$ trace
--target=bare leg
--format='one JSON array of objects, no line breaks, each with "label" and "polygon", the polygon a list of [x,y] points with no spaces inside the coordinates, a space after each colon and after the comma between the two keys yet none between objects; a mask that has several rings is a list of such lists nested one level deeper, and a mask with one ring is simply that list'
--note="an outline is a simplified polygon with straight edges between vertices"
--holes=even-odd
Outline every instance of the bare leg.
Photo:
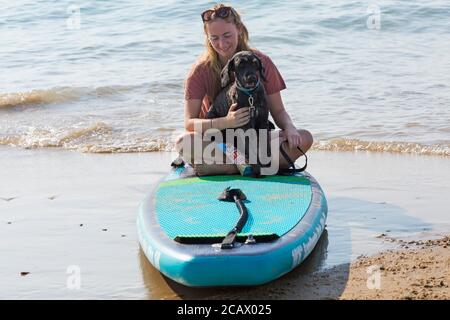
[{"label": "bare leg", "polygon": [[[203,157],[203,152],[204,148],[212,143],[208,141],[203,141],[201,137],[198,133],[190,132],[186,132],[177,139],[176,144],[176,150],[182,155],[183,159],[192,165],[198,175],[202,176],[205,175],[217,175],[240,174],[235,164],[226,164],[226,159],[224,154],[222,164],[213,163],[209,164],[204,163],[205,159]],[[272,139],[279,136],[279,143],[283,144],[283,148],[291,159],[294,162],[303,155],[297,148],[290,149],[283,131],[271,131]],[[311,147],[313,143],[313,138],[310,132],[301,128],[298,131],[301,137],[301,150],[306,153]],[[198,153],[197,158],[200,156],[198,160],[193,153],[194,147],[194,136],[197,135],[197,139],[201,139],[201,151]],[[279,155],[279,164],[281,168],[288,168],[289,164],[278,149],[277,152],[271,152],[275,155]],[[186,148],[182,148],[186,141],[191,144]]]},{"label": "bare leg", "polygon": [[[184,160],[191,164],[194,169],[199,176],[214,175],[219,175],[240,174],[235,164],[226,164],[226,159],[224,154],[219,155],[222,159],[221,163],[213,163],[213,159],[204,159],[204,149],[213,142],[208,141],[204,141],[199,133],[191,132],[187,132],[177,138],[176,145],[176,149],[180,154]],[[193,138],[200,139],[201,143],[199,146],[202,150],[195,150],[196,146]],[[208,161],[209,165],[204,161]],[[213,156],[215,156],[214,152]]]},{"label": "bare leg", "polygon": [[199,176],[216,175],[228,175],[239,174],[239,170],[237,169],[236,165],[232,164],[194,164],[193,166],[195,170],[195,171]]}]

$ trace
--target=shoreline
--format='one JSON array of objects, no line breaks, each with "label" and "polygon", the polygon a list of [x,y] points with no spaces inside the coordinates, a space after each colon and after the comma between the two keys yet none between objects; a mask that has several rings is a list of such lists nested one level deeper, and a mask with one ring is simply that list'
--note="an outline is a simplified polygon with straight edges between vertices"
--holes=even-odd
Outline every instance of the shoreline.
[{"label": "shoreline", "polygon": [[[57,137],[50,135],[48,136],[44,134],[35,136],[21,135],[0,137],[0,147],[9,147],[27,150],[51,150],[76,151],[81,153],[96,154],[143,153],[156,152],[175,152],[175,147],[173,141],[183,131],[180,131],[167,141],[167,137],[161,137],[150,140],[143,144],[138,143],[131,145],[114,145],[113,141],[106,145],[98,144],[98,141],[89,142],[89,138],[81,143],[79,141],[81,136],[95,135],[96,133],[111,130],[108,126],[101,122],[98,122],[87,127],[78,129],[71,129]],[[439,157],[446,159],[450,159],[450,145],[444,143],[430,144],[425,144],[418,142],[386,141],[373,141],[357,139],[339,138],[331,138],[333,139],[315,141],[309,151],[320,151],[346,153],[365,153],[365,152],[386,154]]]}]

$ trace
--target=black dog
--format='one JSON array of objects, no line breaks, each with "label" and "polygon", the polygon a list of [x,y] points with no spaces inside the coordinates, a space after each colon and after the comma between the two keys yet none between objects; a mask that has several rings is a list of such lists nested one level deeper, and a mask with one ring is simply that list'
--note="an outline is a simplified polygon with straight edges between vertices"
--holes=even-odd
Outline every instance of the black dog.
[{"label": "black dog", "polygon": [[[268,119],[269,113],[264,86],[262,80],[266,80],[264,74],[264,68],[258,56],[252,52],[248,51],[242,51],[235,54],[228,62],[222,71],[221,78],[222,91],[218,94],[206,115],[207,119],[223,117],[228,114],[229,108],[232,104],[237,103],[237,109],[248,107],[250,108],[250,121],[240,129],[246,130],[251,128],[256,130],[259,140],[259,129],[266,129],[267,136],[264,137],[268,143],[267,144],[268,155],[270,155],[270,149],[269,130],[274,129],[274,125]],[[253,175],[259,176],[261,166],[258,159],[258,164],[253,165]],[[246,141],[245,146],[245,154],[248,160],[249,151],[248,144]]]}]

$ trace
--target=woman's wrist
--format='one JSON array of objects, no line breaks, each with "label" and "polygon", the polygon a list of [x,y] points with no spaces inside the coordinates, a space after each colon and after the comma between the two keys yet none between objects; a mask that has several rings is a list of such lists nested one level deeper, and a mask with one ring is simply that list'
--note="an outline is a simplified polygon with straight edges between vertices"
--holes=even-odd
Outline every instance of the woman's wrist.
[{"label": "woman's wrist", "polygon": [[212,124],[212,128],[220,130],[226,129],[227,127],[227,121],[226,117],[222,117],[220,118],[215,118],[211,120],[213,120]]},{"label": "woman's wrist", "polygon": [[287,126],[284,130],[287,131],[297,131],[296,127],[292,125]]},{"label": "woman's wrist", "polygon": [[291,120],[288,114],[286,112],[286,118],[287,118],[285,122],[284,130],[287,131],[297,131],[297,129]]}]

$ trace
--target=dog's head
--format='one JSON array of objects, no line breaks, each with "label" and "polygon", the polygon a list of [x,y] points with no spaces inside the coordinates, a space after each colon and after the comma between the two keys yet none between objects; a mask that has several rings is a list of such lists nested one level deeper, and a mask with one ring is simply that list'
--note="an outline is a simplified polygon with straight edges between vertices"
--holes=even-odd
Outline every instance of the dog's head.
[{"label": "dog's head", "polygon": [[262,65],[261,61],[257,55],[250,51],[240,51],[231,58],[223,69],[221,75],[221,83],[222,87],[226,87],[229,83],[233,72],[235,75],[235,79],[243,88],[250,89],[254,89],[257,85],[260,79],[266,81],[264,73],[264,69]]}]

